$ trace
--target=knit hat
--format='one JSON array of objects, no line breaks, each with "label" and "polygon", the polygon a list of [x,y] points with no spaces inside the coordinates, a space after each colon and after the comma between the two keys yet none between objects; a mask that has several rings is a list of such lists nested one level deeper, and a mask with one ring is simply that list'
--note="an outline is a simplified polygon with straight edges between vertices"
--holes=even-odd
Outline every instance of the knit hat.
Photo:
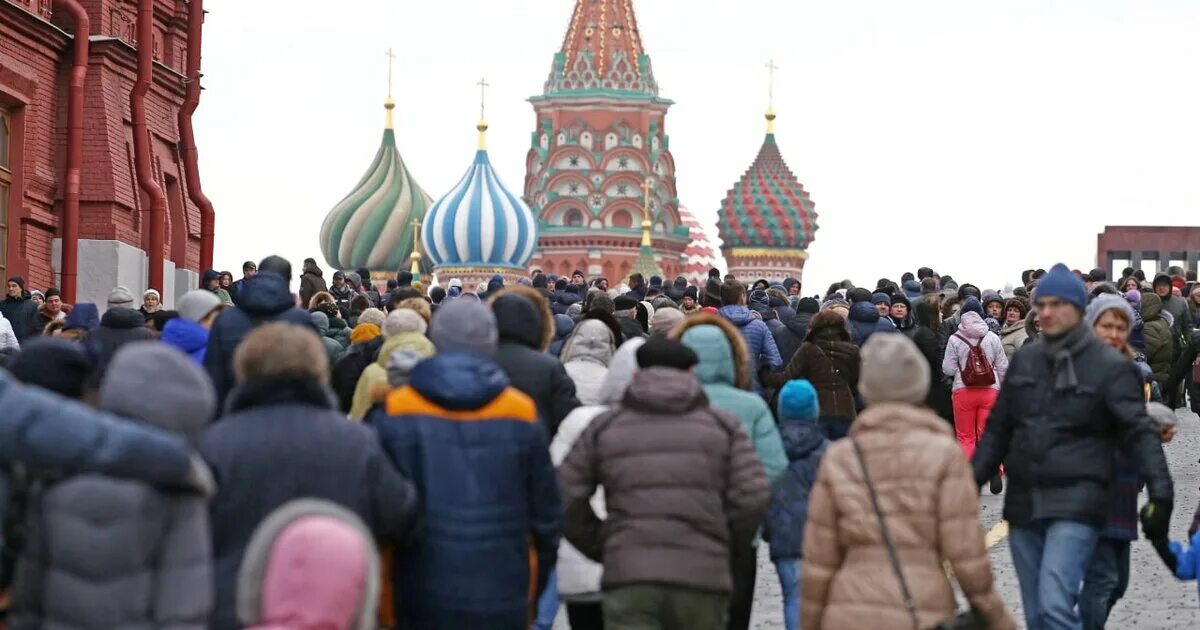
[{"label": "knit hat", "polygon": [[122,346],[113,356],[100,386],[98,403],[99,409],[183,434],[192,445],[197,443],[204,428],[212,419],[217,407],[216,391],[204,369],[179,349],[154,341],[137,341]]},{"label": "knit hat", "polygon": [[699,291],[698,287],[694,286],[689,286],[684,289],[683,297],[688,298],[689,297],[695,301],[699,301]]},{"label": "knit hat", "polygon": [[325,335],[328,331],[330,327],[330,321],[328,316],[323,312],[318,310],[309,313],[311,323],[321,335]]},{"label": "knit hat", "polygon": [[868,404],[895,403],[919,404],[925,400],[930,388],[930,370],[927,362],[913,341],[905,335],[896,334],[882,335],[877,334],[871,336],[862,348],[862,362],[859,384],[859,391]]},{"label": "knit hat", "polygon": [[722,305],[722,301],[720,293],[721,283],[718,279],[711,277],[706,282],[704,294],[706,300],[718,306]]},{"label": "knit hat", "polygon": [[906,296],[910,299],[917,299],[921,294],[921,283],[915,280],[910,279],[903,283],[902,288]]},{"label": "knit hat", "polygon": [[147,297],[152,296],[161,301],[161,294],[157,290],[153,289],[149,289],[144,292],[142,297],[144,302]]},{"label": "knit hat", "polygon": [[447,285],[448,288],[452,288],[456,287],[461,290],[463,285],[462,280],[458,278],[452,278]]},{"label": "knit hat", "polygon": [[1111,294],[1102,294],[1095,298],[1088,306],[1085,312],[1085,319],[1090,327],[1094,327],[1105,311],[1114,310],[1120,310],[1131,327],[1135,321],[1134,309],[1123,296]]},{"label": "knit hat", "polygon": [[698,364],[699,360],[695,352],[691,348],[678,341],[665,338],[667,337],[653,336],[637,350],[637,360],[639,368],[663,367],[681,370],[689,370]]},{"label": "knit hat", "polygon": [[20,276],[13,276],[8,279],[8,281],[17,284],[22,291],[24,291],[26,287],[24,278]]},{"label": "knit hat", "polygon": [[1082,281],[1063,264],[1059,262],[1049,272],[1038,280],[1033,297],[1034,302],[1044,298],[1057,298],[1073,305],[1081,312],[1087,308],[1087,291]]},{"label": "knit hat", "polygon": [[221,306],[221,300],[215,293],[204,290],[191,290],[180,298],[175,309],[183,319],[193,322],[198,323],[214,310]]},{"label": "knit hat", "polygon": [[620,295],[613,300],[614,306],[616,311],[625,311],[635,309],[638,303],[636,299],[631,298],[624,295]]},{"label": "knit hat", "polygon": [[810,382],[804,379],[796,379],[786,383],[780,391],[778,403],[778,413],[780,421],[814,421],[819,417],[820,413],[818,394]]},{"label": "knit hat", "polygon": [[352,330],[350,337],[351,344],[360,344],[370,342],[382,334],[379,326],[372,323],[365,323],[361,322]]},{"label": "knit hat", "polygon": [[681,322],[687,317],[681,311],[675,308],[665,307],[655,311],[654,315],[651,319],[649,332],[654,335],[667,335]]},{"label": "knit hat", "polygon": [[93,362],[80,344],[53,337],[40,337],[29,340],[23,346],[23,351],[16,355],[7,367],[10,372],[19,382],[43,388],[69,398],[76,399],[81,397],[87,380],[93,369]]},{"label": "knit hat", "polygon": [[383,325],[387,315],[381,310],[377,308],[368,308],[361,313],[358,319],[358,324],[362,324],[366,323],[373,324],[382,330]]},{"label": "knit hat", "polygon": [[998,292],[992,291],[984,291],[981,303],[984,307],[993,302],[999,303],[1003,306],[1005,300]]},{"label": "knit hat", "polygon": [[108,293],[106,309],[123,308],[133,308],[134,298],[129,289],[123,286],[118,286]]},{"label": "knit hat", "polygon": [[892,300],[890,296],[884,293],[880,292],[873,295],[871,301],[873,305],[877,305],[882,303],[886,304],[890,306],[892,304]]},{"label": "knit hat", "polygon": [[973,296],[969,296],[964,299],[959,313],[973,312],[979,314],[982,318],[984,314],[980,300]]},{"label": "knit hat", "polygon": [[407,384],[412,371],[424,358],[421,354],[409,348],[399,348],[390,355],[387,367],[387,378],[389,386],[393,388],[398,388]]},{"label": "knit hat", "polygon": [[870,302],[872,298],[872,293],[867,289],[859,287],[855,287],[847,291],[846,296],[847,301],[852,305],[861,302]]},{"label": "knit hat", "polygon": [[75,305],[72,311],[65,317],[63,331],[81,329],[89,332],[99,326],[100,321],[97,307],[94,303],[88,302],[83,302]]},{"label": "knit hat", "polygon": [[462,351],[486,357],[494,356],[498,341],[498,333],[495,315],[492,311],[481,303],[473,300],[455,300],[442,305],[434,315],[429,331],[429,337],[439,352]]},{"label": "knit hat", "polygon": [[406,332],[414,332],[425,335],[428,327],[424,319],[417,311],[406,308],[401,308],[389,312],[382,328],[383,334],[387,339]]},{"label": "knit hat", "polygon": [[821,305],[815,298],[809,297],[800,299],[796,308],[797,313],[807,313],[814,314],[820,311]]},{"label": "knit hat", "polygon": [[30,291],[30,298],[38,297],[44,302],[46,298],[44,292],[34,289],[36,290]]}]

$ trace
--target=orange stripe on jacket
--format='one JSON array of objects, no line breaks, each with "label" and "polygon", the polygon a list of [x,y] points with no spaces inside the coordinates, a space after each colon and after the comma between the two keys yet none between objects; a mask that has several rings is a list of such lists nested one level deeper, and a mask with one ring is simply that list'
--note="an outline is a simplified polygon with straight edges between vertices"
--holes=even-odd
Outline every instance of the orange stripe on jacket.
[{"label": "orange stripe on jacket", "polygon": [[508,387],[492,401],[477,410],[451,410],[442,408],[424,397],[412,386],[405,386],[388,394],[386,409],[389,416],[408,415],[425,415],[453,421],[474,422],[505,419],[537,423],[537,409],[531,398],[513,387]]}]

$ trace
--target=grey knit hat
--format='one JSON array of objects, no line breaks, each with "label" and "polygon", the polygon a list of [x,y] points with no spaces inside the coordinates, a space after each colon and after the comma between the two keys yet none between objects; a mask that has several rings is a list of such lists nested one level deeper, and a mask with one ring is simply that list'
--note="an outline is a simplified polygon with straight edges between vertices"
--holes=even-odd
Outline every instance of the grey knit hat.
[{"label": "grey knit hat", "polygon": [[498,342],[498,330],[495,316],[491,310],[478,301],[470,300],[455,300],[441,305],[433,317],[428,336],[439,352],[466,352],[490,358],[495,354]]},{"label": "grey knit hat", "polygon": [[401,348],[396,350],[390,355],[387,367],[387,378],[389,386],[393,388],[398,388],[406,385],[413,370],[425,357],[408,348]]},{"label": "grey knit hat", "polygon": [[1121,311],[1127,321],[1131,326],[1136,320],[1133,308],[1127,299],[1123,295],[1103,293],[1093,299],[1086,309],[1085,318],[1089,327],[1094,327],[1104,312],[1115,309]]},{"label": "grey knit hat", "polygon": [[108,293],[106,309],[123,308],[133,308],[134,302],[134,297],[128,288],[122,286],[118,286]]},{"label": "grey knit hat", "polygon": [[919,404],[925,400],[930,387],[930,370],[927,362],[913,341],[904,335],[896,334],[872,335],[862,349],[862,364],[858,389],[868,404],[893,403]]}]

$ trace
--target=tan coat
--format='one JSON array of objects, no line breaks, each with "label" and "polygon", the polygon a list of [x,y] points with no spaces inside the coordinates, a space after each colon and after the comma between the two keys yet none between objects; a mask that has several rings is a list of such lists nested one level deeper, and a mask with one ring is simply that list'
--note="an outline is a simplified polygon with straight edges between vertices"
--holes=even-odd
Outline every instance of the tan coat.
[{"label": "tan coat", "polygon": [[[978,513],[978,492],[970,469],[946,422],[929,410],[901,404],[879,404],[860,413],[849,434],[861,446],[912,596],[916,602],[920,628],[930,627],[956,614],[955,597],[941,561],[947,560],[970,603],[986,617],[990,628],[1015,628],[1014,621],[993,589],[992,574]],[[804,546],[802,626],[806,630],[853,628],[912,628],[897,578],[891,564],[851,440],[845,438],[830,447],[822,463],[811,497]]]}]

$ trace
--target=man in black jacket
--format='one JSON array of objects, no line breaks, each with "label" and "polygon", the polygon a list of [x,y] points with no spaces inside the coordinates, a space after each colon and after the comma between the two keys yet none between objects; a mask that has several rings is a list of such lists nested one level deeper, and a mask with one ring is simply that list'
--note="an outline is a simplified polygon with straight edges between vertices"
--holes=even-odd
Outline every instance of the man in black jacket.
[{"label": "man in black jacket", "polygon": [[19,342],[23,342],[28,338],[39,332],[34,326],[39,307],[30,299],[30,294],[25,290],[24,279],[18,276],[8,278],[5,299],[0,302],[0,314],[11,323],[15,335]]},{"label": "man in black jacket", "polygon": [[1147,415],[1140,377],[1134,364],[1096,338],[1082,319],[1087,300],[1085,286],[1061,263],[1041,279],[1033,295],[1044,335],[1016,352],[983,436],[971,461],[978,485],[990,480],[1003,461],[1010,482],[1003,515],[1011,525],[1010,545],[1022,595],[1027,624],[1031,628],[1081,626],[1076,606],[1084,572],[1107,516],[1108,491],[1114,480],[1114,455],[1118,448],[1134,462],[1151,498],[1142,512],[1143,530],[1152,541],[1165,536],[1173,505],[1173,485],[1160,443]]}]

